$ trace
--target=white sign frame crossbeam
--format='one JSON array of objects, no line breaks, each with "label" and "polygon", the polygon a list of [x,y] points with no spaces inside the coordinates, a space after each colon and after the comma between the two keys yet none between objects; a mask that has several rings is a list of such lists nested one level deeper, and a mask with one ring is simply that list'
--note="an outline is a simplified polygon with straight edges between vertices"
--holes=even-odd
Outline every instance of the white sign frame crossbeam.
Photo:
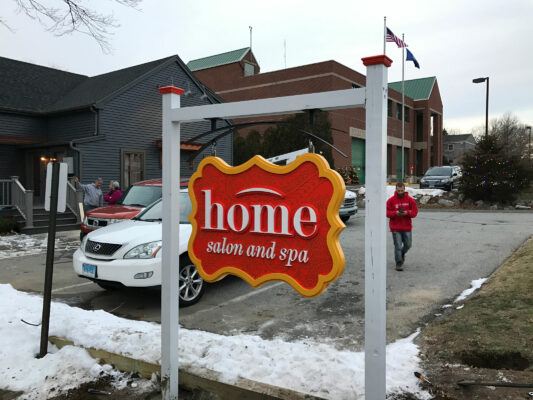
[{"label": "white sign frame crossbeam", "polygon": [[182,123],[199,121],[214,118],[228,119],[258,117],[263,116],[298,113],[308,110],[315,109],[328,110],[353,107],[364,107],[365,101],[365,89],[351,89],[316,93],[272,98],[198,106],[170,110],[171,119]]},{"label": "white sign frame crossbeam", "polygon": [[[351,89],[265,99],[181,108],[179,97],[184,90],[173,87],[166,87],[158,89],[163,96],[162,108],[163,152],[163,218],[161,342],[162,346],[161,385],[164,400],[178,399],[179,269],[179,257],[177,251],[179,244],[180,124],[217,118],[223,119],[246,118],[298,113],[315,109],[325,110],[366,107],[366,168],[368,177],[366,187],[365,258],[365,350],[368,354],[365,359],[366,382],[365,397],[370,400],[385,398],[385,277],[386,245],[385,226],[386,142],[387,120],[386,114],[387,92],[387,69],[391,61],[387,56],[376,56],[362,59],[367,68],[367,88]],[[377,312],[381,314],[372,318],[367,317]]]}]

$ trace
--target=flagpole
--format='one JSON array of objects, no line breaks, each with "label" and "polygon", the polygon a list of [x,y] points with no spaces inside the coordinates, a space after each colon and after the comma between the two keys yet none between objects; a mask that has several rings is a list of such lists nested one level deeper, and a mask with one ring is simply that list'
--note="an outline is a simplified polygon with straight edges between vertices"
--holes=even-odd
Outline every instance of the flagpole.
[{"label": "flagpole", "polygon": [[383,45],[384,51],[383,49],[383,54],[386,55],[386,15],[384,18],[384,23],[383,40]]},{"label": "flagpole", "polygon": [[[405,50],[405,46],[406,45],[402,46],[402,134],[401,161],[401,177],[402,183],[404,180],[404,163],[405,165],[404,158],[404,133],[405,125],[404,127],[405,117],[404,92],[404,74],[405,54],[404,56]],[[402,41],[405,45],[404,35],[402,32]]]}]

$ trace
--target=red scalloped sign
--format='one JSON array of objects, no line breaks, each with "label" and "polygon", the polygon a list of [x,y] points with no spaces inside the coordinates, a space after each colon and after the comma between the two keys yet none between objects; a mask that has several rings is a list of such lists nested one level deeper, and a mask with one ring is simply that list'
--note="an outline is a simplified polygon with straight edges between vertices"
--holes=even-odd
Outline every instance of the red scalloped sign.
[{"label": "red scalloped sign", "polygon": [[193,206],[189,219],[193,227],[188,249],[189,255],[204,280],[213,282],[228,274],[239,276],[254,287],[270,281],[285,281],[301,294],[308,297],[317,296],[343,272],[345,263],[344,255],[339,243],[339,236],[344,226],[337,214],[345,193],[345,185],[339,174],[329,168],[327,161],[318,154],[303,154],[287,166],[277,166],[258,156],[237,167],[231,167],[219,158],[209,157],[203,160],[189,182],[189,192]]}]

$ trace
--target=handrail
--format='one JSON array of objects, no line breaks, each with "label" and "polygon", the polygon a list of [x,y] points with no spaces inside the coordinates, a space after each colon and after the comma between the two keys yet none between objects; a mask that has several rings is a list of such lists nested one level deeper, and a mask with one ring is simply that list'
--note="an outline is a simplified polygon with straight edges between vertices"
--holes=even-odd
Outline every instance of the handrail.
[{"label": "handrail", "polygon": [[81,223],[81,219],[79,203],[82,203],[83,199],[82,191],[77,189],[70,181],[67,181],[67,194],[66,205],[76,217],[77,223]]},{"label": "handrail", "polygon": [[26,228],[33,228],[33,190],[26,190],[22,185],[18,179],[18,176],[11,176],[11,201],[12,205],[16,208],[25,220],[25,224]]}]

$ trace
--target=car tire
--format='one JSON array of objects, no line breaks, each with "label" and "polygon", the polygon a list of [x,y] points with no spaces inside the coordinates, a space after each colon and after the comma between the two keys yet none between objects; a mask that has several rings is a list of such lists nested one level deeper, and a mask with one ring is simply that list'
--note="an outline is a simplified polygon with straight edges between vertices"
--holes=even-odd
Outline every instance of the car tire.
[{"label": "car tire", "polygon": [[340,218],[343,223],[346,223],[350,218],[350,216],[341,216]]},{"label": "car tire", "polygon": [[188,307],[198,302],[201,298],[205,290],[205,283],[199,274],[196,267],[187,255],[180,257],[179,286],[179,307]]}]

